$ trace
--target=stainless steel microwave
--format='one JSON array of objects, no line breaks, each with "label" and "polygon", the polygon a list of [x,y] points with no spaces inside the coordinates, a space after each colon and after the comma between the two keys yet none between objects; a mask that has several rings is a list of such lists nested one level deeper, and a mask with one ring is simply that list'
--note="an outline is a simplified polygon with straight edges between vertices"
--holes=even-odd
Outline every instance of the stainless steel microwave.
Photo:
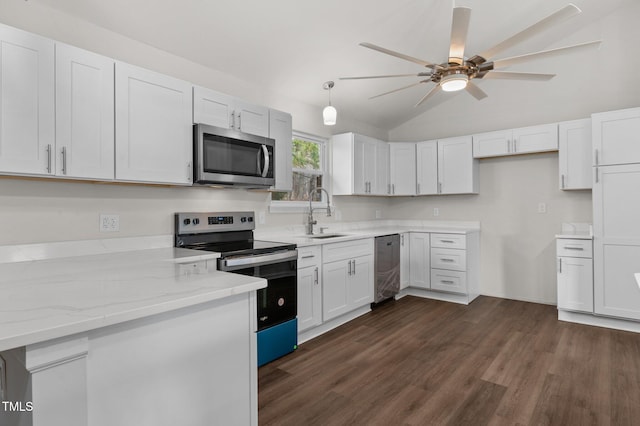
[{"label": "stainless steel microwave", "polygon": [[269,187],[275,184],[274,174],[275,166],[275,141],[269,138],[248,134],[233,130],[201,124],[195,124],[194,129],[194,184],[212,184],[231,185],[251,187]]}]

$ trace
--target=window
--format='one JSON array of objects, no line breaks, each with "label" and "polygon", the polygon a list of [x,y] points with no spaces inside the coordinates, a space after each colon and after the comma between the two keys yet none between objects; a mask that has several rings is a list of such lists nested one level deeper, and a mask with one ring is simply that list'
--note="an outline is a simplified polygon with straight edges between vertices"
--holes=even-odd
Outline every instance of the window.
[{"label": "window", "polygon": [[[291,192],[273,192],[272,195],[271,211],[285,210],[289,211],[293,210],[300,211],[306,206],[308,206],[310,192],[319,187],[323,187],[325,176],[325,166],[326,162],[325,155],[326,140],[294,131],[292,143],[292,161],[293,183]],[[326,202],[323,191],[318,191],[313,194],[313,202]]]}]

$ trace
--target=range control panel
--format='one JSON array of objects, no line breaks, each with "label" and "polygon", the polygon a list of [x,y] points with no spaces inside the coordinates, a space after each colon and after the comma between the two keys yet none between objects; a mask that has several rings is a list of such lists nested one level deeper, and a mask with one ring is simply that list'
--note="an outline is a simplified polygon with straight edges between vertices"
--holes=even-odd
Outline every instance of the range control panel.
[{"label": "range control panel", "polygon": [[247,211],[243,212],[216,212],[204,213],[200,212],[184,213],[175,213],[175,224],[176,234],[186,234],[251,230],[255,229],[255,216],[253,211]]}]

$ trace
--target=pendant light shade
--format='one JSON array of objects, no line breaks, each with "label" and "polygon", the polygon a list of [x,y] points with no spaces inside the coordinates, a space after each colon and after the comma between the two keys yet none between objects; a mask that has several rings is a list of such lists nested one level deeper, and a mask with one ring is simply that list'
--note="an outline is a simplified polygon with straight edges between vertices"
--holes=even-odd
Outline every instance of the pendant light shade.
[{"label": "pendant light shade", "polygon": [[334,86],[334,81],[328,81],[323,84],[323,89],[329,91],[329,105],[323,109],[323,119],[324,125],[328,126],[332,126],[336,124],[337,118],[337,112],[336,108],[331,105],[331,90]]},{"label": "pendant light shade", "polygon": [[323,110],[323,115],[324,125],[331,126],[335,125],[336,124],[337,116],[337,111],[334,106],[328,105],[330,106],[326,106]]}]

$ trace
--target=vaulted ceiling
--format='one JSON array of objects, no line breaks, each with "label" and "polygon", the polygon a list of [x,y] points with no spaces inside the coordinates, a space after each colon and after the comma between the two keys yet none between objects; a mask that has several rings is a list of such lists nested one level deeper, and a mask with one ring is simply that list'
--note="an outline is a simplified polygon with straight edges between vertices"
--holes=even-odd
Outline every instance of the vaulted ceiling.
[{"label": "vaulted ceiling", "polygon": [[[416,109],[414,105],[429,89],[427,84],[371,100],[371,96],[410,84],[418,78],[340,81],[338,77],[423,72],[424,67],[360,47],[358,43],[366,41],[436,63],[445,62],[448,52],[453,1],[433,0],[325,0],[321,1],[275,0],[216,1],[211,0],[32,0],[81,18],[105,28],[247,81],[288,97],[319,106],[326,104],[328,95],[322,88],[323,81],[336,81],[332,94],[333,105],[353,118],[386,129],[393,128],[449,99],[444,93]],[[457,0],[454,5],[472,8],[466,57],[488,48],[568,4],[557,0]],[[621,6],[638,0],[574,0],[584,13],[500,55],[506,57],[596,39],[600,34],[582,34],[576,39],[575,33]],[[591,52],[576,52],[559,59],[515,66],[513,70],[552,73],[572,73],[574,63],[589,66]],[[517,96],[522,89],[531,97],[531,87],[544,87],[544,82],[498,81],[480,81],[479,86],[491,96]],[[479,102],[466,93],[454,94],[458,102],[475,109]],[[497,85],[509,86],[509,90],[492,90]]]}]

